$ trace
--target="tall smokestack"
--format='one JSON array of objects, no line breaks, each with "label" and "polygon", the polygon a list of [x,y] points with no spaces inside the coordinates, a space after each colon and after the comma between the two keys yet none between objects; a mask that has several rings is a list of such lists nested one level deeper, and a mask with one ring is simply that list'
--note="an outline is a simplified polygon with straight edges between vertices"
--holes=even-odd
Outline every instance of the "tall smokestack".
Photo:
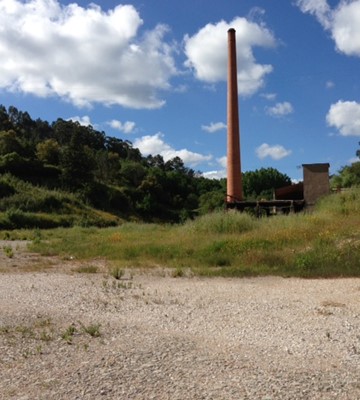
[{"label": "tall smokestack", "polygon": [[242,189],[242,181],[240,155],[240,140],[239,117],[238,97],[237,74],[236,43],[236,30],[232,28],[228,30],[228,82],[227,105],[227,203],[233,203],[243,200]]}]

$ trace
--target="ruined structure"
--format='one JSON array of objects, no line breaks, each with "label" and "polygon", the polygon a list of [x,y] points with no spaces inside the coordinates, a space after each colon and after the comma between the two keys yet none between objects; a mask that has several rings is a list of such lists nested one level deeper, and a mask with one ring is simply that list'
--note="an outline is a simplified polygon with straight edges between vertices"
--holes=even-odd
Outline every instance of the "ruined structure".
[{"label": "ruined structure", "polygon": [[236,46],[236,30],[232,28],[228,30],[228,78],[227,101],[227,185],[226,208],[242,211],[248,208],[252,208],[257,215],[268,215],[280,213],[298,212],[302,210],[305,206],[311,208],[319,198],[330,192],[329,175],[329,164],[303,164],[303,182],[274,190],[274,198],[270,201],[265,200],[253,201],[243,201],[243,195],[241,165],[240,150],[240,138],[239,115],[237,71]]},{"label": "ruined structure", "polygon": [[318,163],[316,164],[303,164],[303,198],[304,198],[306,207],[313,207],[318,199],[330,193],[329,168],[329,163]]}]

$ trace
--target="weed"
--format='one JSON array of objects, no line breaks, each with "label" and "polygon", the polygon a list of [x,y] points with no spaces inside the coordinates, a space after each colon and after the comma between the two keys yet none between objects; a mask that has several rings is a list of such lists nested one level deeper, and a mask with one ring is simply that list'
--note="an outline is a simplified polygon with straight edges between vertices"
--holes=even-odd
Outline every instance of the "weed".
[{"label": "weed", "polygon": [[44,331],[41,332],[40,336],[40,340],[47,342],[51,341],[52,339],[53,341],[53,336],[48,332],[44,330]]},{"label": "weed", "polygon": [[39,244],[41,242],[42,236],[40,229],[38,229],[38,228],[34,230],[33,241],[34,244]]},{"label": "weed", "polygon": [[100,328],[100,324],[91,324],[87,326],[86,326],[80,322],[80,324],[84,332],[88,334],[92,337],[100,337],[101,335]]},{"label": "weed", "polygon": [[6,256],[6,257],[11,258],[13,258],[14,254],[13,248],[9,245],[5,245],[4,247],[3,245],[3,251]]},{"label": "weed", "polygon": [[110,270],[110,275],[114,277],[115,279],[119,280],[124,275],[124,271],[121,267],[117,266],[113,266]]},{"label": "weed", "polygon": [[16,332],[21,334],[23,338],[24,337],[33,338],[35,337],[35,334],[33,328],[31,327],[20,325],[15,328],[15,330]]},{"label": "weed", "polygon": [[[121,227],[104,229],[75,227],[70,229],[62,229],[41,231],[42,239],[40,243],[31,245],[31,250],[44,254],[73,255],[78,260],[91,260],[98,257],[108,260],[110,265],[117,265],[109,271],[109,275],[122,282],[125,269],[132,267],[142,269],[156,267],[163,270],[170,267],[178,277],[186,269],[196,274],[208,276],[243,276],[270,275],[313,277],[360,276],[360,188],[348,192],[324,198],[313,213],[256,219],[243,213],[227,212],[215,212],[177,226],[133,223],[125,223]],[[29,236],[29,232],[12,232],[11,237]],[[112,282],[103,283],[104,288],[112,288]]]},{"label": "weed", "polygon": [[10,327],[8,326],[3,326],[1,327],[0,328],[0,334],[6,334],[10,333]]},{"label": "weed", "polygon": [[[117,287],[119,289],[131,289],[133,286],[132,282],[118,282]],[[115,288],[116,286],[116,284],[112,286]]]},{"label": "weed", "polygon": [[184,276],[184,272],[182,268],[181,267],[177,267],[177,268],[173,270],[172,275],[172,277],[176,278],[177,277],[182,277]]},{"label": "weed", "polygon": [[76,331],[76,329],[74,325],[70,325],[66,330],[66,331],[61,334],[61,338],[66,341],[67,344],[72,344],[73,337]]},{"label": "weed", "polygon": [[75,271],[75,272],[80,273],[85,273],[94,274],[98,272],[98,268],[97,266],[89,265],[87,266],[81,266],[76,268]]}]

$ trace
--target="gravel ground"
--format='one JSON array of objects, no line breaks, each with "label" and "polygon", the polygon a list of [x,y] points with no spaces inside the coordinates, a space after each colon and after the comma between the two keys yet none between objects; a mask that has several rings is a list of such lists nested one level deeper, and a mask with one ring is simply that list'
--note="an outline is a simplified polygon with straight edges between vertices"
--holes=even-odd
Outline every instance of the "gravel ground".
[{"label": "gravel ground", "polygon": [[104,273],[90,274],[56,272],[6,273],[0,274],[0,398],[22,400],[29,399],[172,399],[259,399],[263,400],[278,399],[360,399],[360,279],[308,280],[275,278],[223,279],[176,278],[152,274],[137,274],[118,281]]}]

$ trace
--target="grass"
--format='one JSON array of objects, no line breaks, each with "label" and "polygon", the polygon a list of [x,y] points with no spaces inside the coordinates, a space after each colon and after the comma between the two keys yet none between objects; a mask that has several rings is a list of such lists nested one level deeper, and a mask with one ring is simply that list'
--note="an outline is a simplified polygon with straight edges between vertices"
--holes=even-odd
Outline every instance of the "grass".
[{"label": "grass", "polygon": [[93,265],[84,265],[86,266],[81,266],[77,267],[74,271],[78,273],[91,274],[96,274],[98,271],[98,267]]},{"label": "grass", "polygon": [[123,275],[124,275],[124,271],[121,267],[117,266],[113,266],[110,270],[110,275],[114,277],[116,280],[120,280]]},{"label": "grass", "polygon": [[57,227],[88,226],[96,226],[100,227],[115,226],[120,222],[119,218],[109,213],[95,209],[86,204],[82,201],[74,194],[57,190],[51,190],[39,186],[35,186],[28,182],[23,181],[9,174],[3,174],[0,178],[0,186],[6,187],[6,195],[0,196],[0,229],[9,230],[24,228],[30,229],[34,228],[49,229]]},{"label": "grass", "polygon": [[11,246],[7,245],[3,246],[3,251],[6,257],[11,258],[13,258],[14,254],[13,248]]},{"label": "grass", "polygon": [[100,328],[100,324],[95,324],[85,325],[81,323],[80,324],[84,332],[88,334],[92,337],[100,337],[101,335]]},{"label": "grass", "polygon": [[[200,217],[183,225],[169,225],[126,223],[119,227],[102,229],[96,228],[75,227],[70,229],[59,228],[51,230],[41,231],[41,239],[33,240],[31,250],[45,254],[56,254],[77,259],[90,260],[100,257],[106,259],[120,271],[131,267],[144,268],[165,267],[174,268],[173,276],[181,276],[183,270],[202,276],[240,276],[275,275],[286,276],[315,277],[360,276],[360,189],[355,189],[345,193],[330,195],[322,200],[314,212],[294,215],[256,219],[248,215],[234,212],[218,212]],[[117,271],[109,273],[117,279]],[[33,232],[28,236],[40,237]]]}]

